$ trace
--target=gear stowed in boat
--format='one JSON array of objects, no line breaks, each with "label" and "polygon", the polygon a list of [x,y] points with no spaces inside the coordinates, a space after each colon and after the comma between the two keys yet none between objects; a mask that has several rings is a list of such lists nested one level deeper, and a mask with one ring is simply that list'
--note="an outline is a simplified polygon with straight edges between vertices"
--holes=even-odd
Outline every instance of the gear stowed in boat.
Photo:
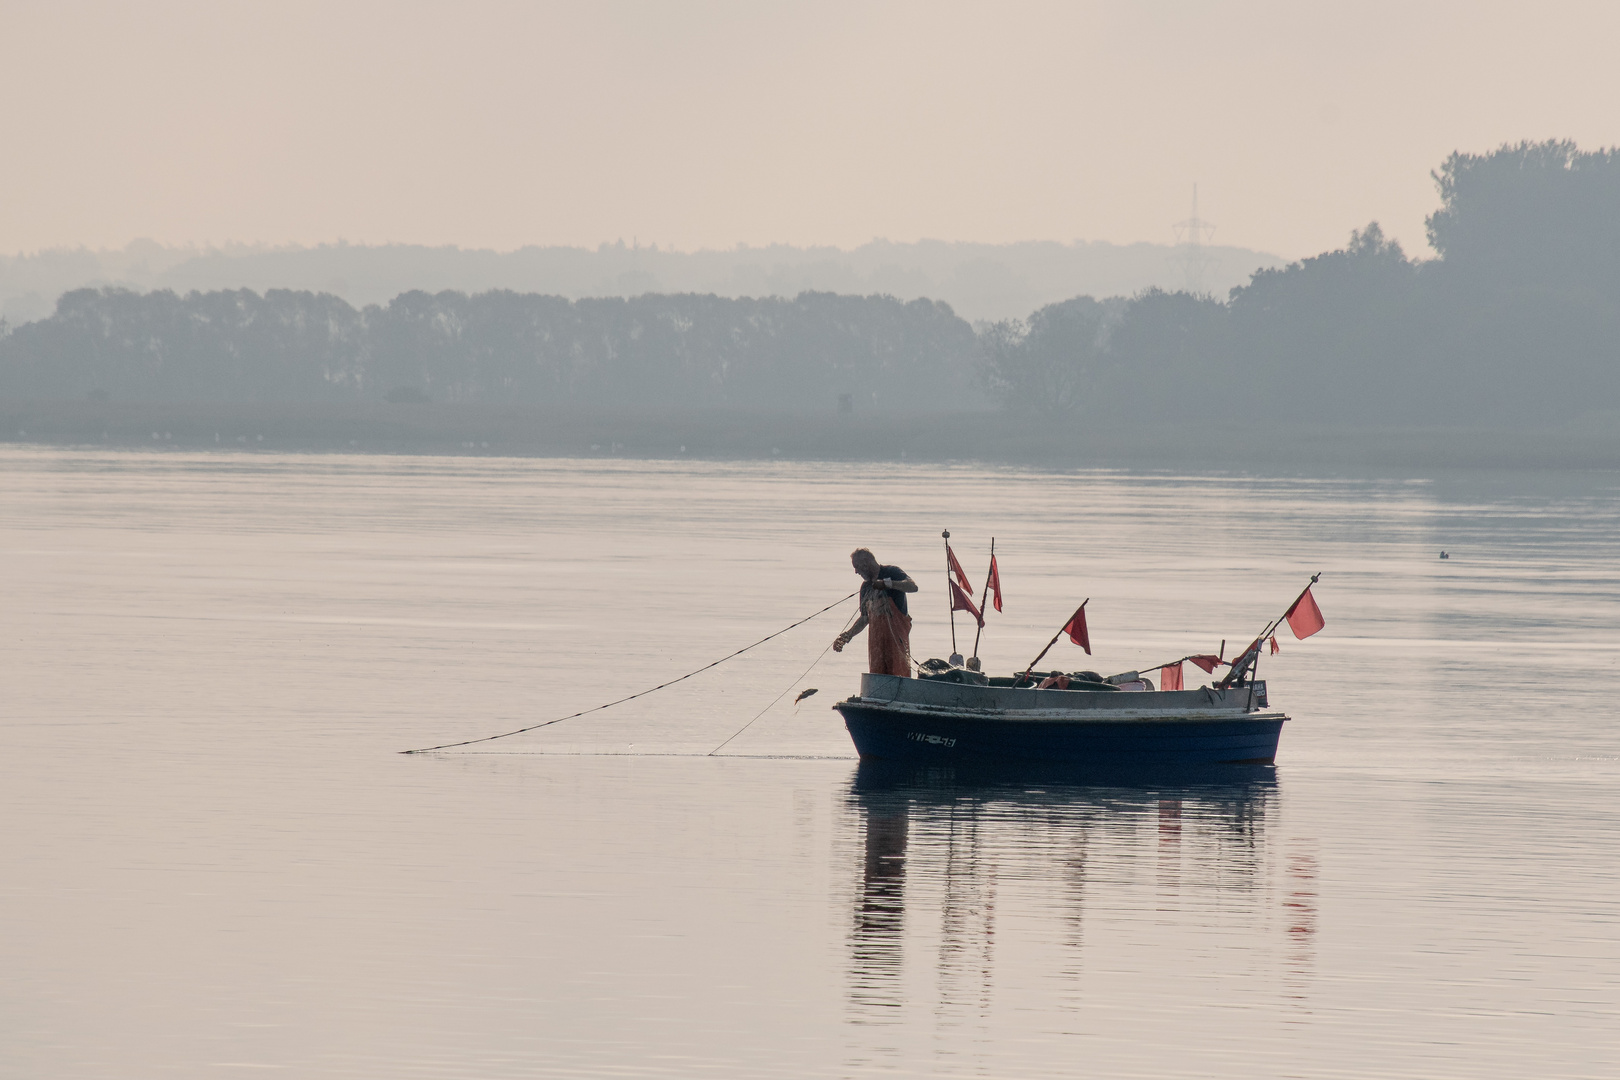
[{"label": "gear stowed in boat", "polygon": [[[1095,765],[1193,765],[1235,763],[1260,764],[1274,761],[1285,714],[1268,710],[1266,683],[1252,680],[1189,690],[1128,690],[1085,671],[1069,677],[1066,690],[1040,676],[990,679],[955,667],[935,674],[926,665],[920,678],[864,673],[859,694],[835,704],[862,758],[957,761],[1018,760]],[[1146,687],[1152,684],[1135,678],[1120,681]]]}]

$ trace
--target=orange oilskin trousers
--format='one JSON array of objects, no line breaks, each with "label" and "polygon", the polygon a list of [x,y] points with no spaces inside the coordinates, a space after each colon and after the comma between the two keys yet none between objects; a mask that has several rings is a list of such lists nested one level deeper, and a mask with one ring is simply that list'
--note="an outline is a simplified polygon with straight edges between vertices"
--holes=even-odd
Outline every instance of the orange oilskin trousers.
[{"label": "orange oilskin trousers", "polygon": [[911,677],[909,642],[912,621],[909,615],[902,614],[887,595],[879,593],[867,603],[869,672],[904,677]]}]

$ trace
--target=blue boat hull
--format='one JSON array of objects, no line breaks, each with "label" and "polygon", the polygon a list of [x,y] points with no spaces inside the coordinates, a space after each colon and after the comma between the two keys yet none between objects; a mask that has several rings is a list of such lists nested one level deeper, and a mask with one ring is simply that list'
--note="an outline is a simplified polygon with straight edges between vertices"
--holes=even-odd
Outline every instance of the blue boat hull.
[{"label": "blue boat hull", "polygon": [[962,761],[1019,760],[1092,766],[1240,764],[1274,763],[1284,718],[1276,716],[1211,720],[1108,721],[1091,717],[1073,722],[907,715],[845,702],[836,706],[862,759],[910,761]]},{"label": "blue boat hull", "polygon": [[914,802],[948,802],[965,796],[992,801],[1004,798],[1024,801],[1033,793],[1062,800],[1065,794],[1109,792],[1112,800],[1152,794],[1154,799],[1201,795],[1245,801],[1257,792],[1262,799],[1277,786],[1277,770],[1275,764],[1196,763],[1180,764],[1141,761],[1077,763],[1014,759],[954,760],[889,760],[867,757],[857,767],[852,790],[859,796],[876,797],[899,794]]}]

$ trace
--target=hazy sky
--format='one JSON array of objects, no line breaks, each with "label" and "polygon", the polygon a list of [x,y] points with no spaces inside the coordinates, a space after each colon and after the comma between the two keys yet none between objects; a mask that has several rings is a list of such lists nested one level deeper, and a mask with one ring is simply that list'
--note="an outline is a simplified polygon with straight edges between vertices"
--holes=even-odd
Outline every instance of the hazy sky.
[{"label": "hazy sky", "polygon": [[873,239],[1167,241],[1197,182],[1216,240],[1298,256],[1341,245],[1350,229],[1376,217],[1414,252],[1425,251],[1421,219],[1436,203],[1429,172],[1453,149],[1486,150],[1506,140],[1571,136],[1587,147],[1620,143],[1620,4],[1539,2],[1167,3],[590,2],[586,3],[22,3],[0,0],[0,252],[67,245],[118,246],[143,235],[168,243],[402,241],[496,247],[637,239],[683,249],[771,243],[855,245]]}]

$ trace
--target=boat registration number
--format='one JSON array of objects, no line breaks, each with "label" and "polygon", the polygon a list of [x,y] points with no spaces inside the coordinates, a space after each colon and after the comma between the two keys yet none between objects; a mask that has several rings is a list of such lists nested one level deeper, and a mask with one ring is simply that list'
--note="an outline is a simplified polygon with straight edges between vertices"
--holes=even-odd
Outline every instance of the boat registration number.
[{"label": "boat registration number", "polygon": [[906,737],[910,740],[949,748],[955,746],[957,740],[953,738],[918,732],[908,732]]}]

